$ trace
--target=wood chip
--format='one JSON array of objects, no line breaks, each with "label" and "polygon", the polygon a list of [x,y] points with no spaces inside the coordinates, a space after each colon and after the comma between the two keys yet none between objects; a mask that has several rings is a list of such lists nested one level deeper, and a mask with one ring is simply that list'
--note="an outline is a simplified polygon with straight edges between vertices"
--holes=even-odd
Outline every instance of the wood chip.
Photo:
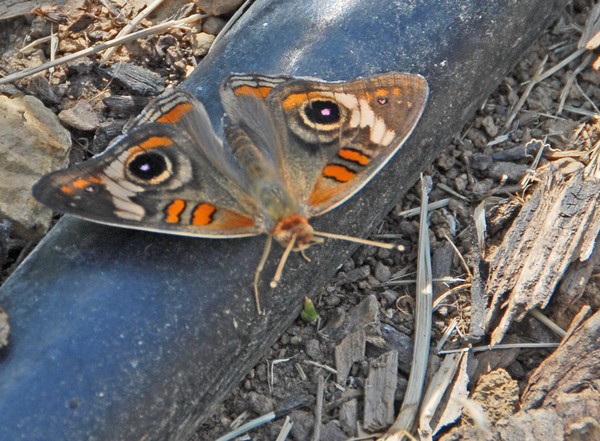
[{"label": "wood chip", "polygon": [[347,378],[353,363],[363,360],[365,356],[365,333],[362,329],[346,336],[335,348],[335,356],[337,376],[336,379],[338,383],[343,384]]},{"label": "wood chip", "polygon": [[391,351],[372,361],[369,368],[369,374],[365,383],[365,397],[363,427],[367,430],[371,432],[387,428],[393,422],[395,417],[394,408],[394,397],[397,384],[398,358],[398,351]]},{"label": "wood chip", "polygon": [[99,72],[103,73],[106,77],[114,81],[124,87],[133,94],[145,96],[154,96],[159,94],[165,89],[164,81],[159,75],[143,67],[128,63],[119,63],[107,68],[98,68]]}]

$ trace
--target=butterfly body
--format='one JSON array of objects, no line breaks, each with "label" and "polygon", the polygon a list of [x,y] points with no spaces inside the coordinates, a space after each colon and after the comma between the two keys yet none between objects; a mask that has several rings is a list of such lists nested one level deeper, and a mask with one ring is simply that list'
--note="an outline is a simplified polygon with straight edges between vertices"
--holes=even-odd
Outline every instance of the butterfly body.
[{"label": "butterfly body", "polygon": [[312,79],[255,75],[231,75],[221,86],[221,99],[225,111],[223,135],[217,136],[203,106],[190,92],[176,90],[158,99],[142,113],[128,133],[116,139],[105,152],[81,164],[43,177],[32,190],[36,198],[53,209],[105,224],[165,233],[210,238],[233,238],[267,233],[285,247],[291,244],[298,251],[318,241],[308,220],[338,206],[357,192],[388,162],[414,128],[424,108],[428,93],[427,82],[419,74],[389,73],[377,76],[345,82],[328,82]]}]

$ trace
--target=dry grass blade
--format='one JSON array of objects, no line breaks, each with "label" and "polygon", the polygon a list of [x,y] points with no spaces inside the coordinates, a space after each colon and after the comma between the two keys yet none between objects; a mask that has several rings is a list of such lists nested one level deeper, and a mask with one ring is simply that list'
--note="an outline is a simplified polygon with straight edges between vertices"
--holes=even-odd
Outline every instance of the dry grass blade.
[{"label": "dry grass blade", "polygon": [[427,182],[426,178],[421,177],[421,213],[420,222],[417,278],[414,347],[414,353],[405,398],[398,416],[383,438],[388,441],[400,441],[405,438],[404,434],[412,429],[416,419],[423,391],[429,355],[431,335],[433,287],[429,235],[429,224],[427,216],[428,194],[431,187]]},{"label": "dry grass blade", "polygon": [[543,69],[548,58],[547,54],[539,65],[534,75],[528,84],[526,88],[521,97],[515,106],[507,119],[505,124],[505,128],[508,128],[512,123],[529,96],[534,87],[542,80],[542,75]]},{"label": "dry grass blade", "polygon": [[0,78],[0,85],[12,82],[43,71],[48,69],[107,49],[111,47],[115,46],[144,37],[162,32],[172,27],[180,26],[196,22],[206,17],[206,15],[200,14],[195,14],[182,19],[168,21],[152,27],[135,32],[129,35],[112,40],[68,55],[47,63]]},{"label": "dry grass blade", "polygon": [[[577,50],[550,69],[546,71],[541,75],[537,78],[536,82],[540,82],[553,75],[571,62],[576,59],[587,51],[584,49],[577,49]],[[530,80],[533,82],[535,79]]]},{"label": "dry grass blade", "polygon": [[275,441],[285,441],[291,430],[293,426],[293,422],[291,420],[289,416],[286,416],[282,428]]},{"label": "dry grass blade", "polygon": [[[557,110],[557,115],[561,114],[563,110],[571,89],[576,82],[577,77],[584,69],[588,67],[593,55],[592,53],[588,53],[583,59],[583,61],[579,65],[574,71],[567,74],[567,79],[566,83],[561,92],[558,109]],[[593,102],[592,101],[592,105],[595,106]]]}]

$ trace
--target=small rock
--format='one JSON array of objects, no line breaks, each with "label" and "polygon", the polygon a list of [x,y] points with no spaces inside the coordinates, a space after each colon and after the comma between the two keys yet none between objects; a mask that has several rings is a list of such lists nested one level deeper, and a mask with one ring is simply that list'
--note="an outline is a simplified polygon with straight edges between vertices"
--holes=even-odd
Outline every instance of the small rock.
[{"label": "small rock", "polygon": [[0,217],[11,219],[15,233],[25,238],[37,238],[48,229],[52,216],[51,210],[38,203],[32,196],[31,189],[35,182],[44,174],[65,166],[68,161],[68,153],[71,146],[71,135],[60,123],[55,114],[48,109],[36,98],[29,96],[10,98],[0,95],[0,112],[3,116],[0,120],[0,192]]},{"label": "small rock", "polygon": [[258,415],[263,415],[273,411],[273,407],[274,408],[272,399],[270,397],[260,394],[256,392],[250,392],[248,395],[247,406],[251,411]]},{"label": "small rock", "polygon": [[400,233],[404,236],[409,237],[407,238],[415,237],[418,233],[418,224],[412,221],[406,220],[400,222],[399,229]]},{"label": "small rock", "polygon": [[377,280],[382,283],[387,282],[391,277],[391,271],[389,267],[378,261],[375,266],[375,273],[374,275]]},{"label": "small rock", "polygon": [[112,115],[115,116],[127,119],[132,115],[139,114],[149,102],[149,98],[145,97],[121,95],[113,95],[103,99],[104,105],[110,110]]},{"label": "small rock", "polygon": [[473,142],[473,143],[477,148],[482,150],[486,147],[488,140],[485,134],[480,130],[473,127],[467,131],[466,137]]},{"label": "small rock", "polygon": [[214,16],[210,16],[203,21],[202,28],[203,32],[210,34],[217,36],[216,35],[222,30],[226,23],[226,21],[219,17]]},{"label": "small rock", "polygon": [[335,312],[340,310],[335,308],[332,313],[327,318],[327,325],[322,329],[322,333],[334,341],[339,341],[346,335],[362,329],[365,325],[379,321],[379,303],[374,295],[369,295],[363,301],[353,308],[346,314],[342,312]]},{"label": "small rock", "polygon": [[411,337],[390,325],[383,323],[381,325],[381,337],[377,338],[370,338],[367,340],[366,353],[368,357],[378,357],[389,351],[395,351],[399,354],[398,363],[399,370],[405,373],[409,373],[411,365],[413,349],[414,345]]},{"label": "small rock", "polygon": [[68,109],[61,111],[58,116],[62,123],[72,128],[83,131],[94,131],[99,127],[100,123],[99,118],[89,102],[86,100],[79,100],[74,106]]},{"label": "small rock", "polygon": [[484,171],[488,169],[493,165],[493,161],[490,155],[485,154],[481,153],[475,153],[469,157],[469,162],[470,166],[475,170]]},{"label": "small rock", "polygon": [[488,175],[498,181],[516,182],[520,181],[530,168],[527,164],[517,164],[509,162],[497,162],[488,170]]},{"label": "small rock", "polygon": [[8,314],[0,307],[0,349],[8,344],[8,339],[10,331],[9,318]]},{"label": "small rock", "polygon": [[365,279],[369,276],[371,271],[369,265],[364,265],[360,267],[350,271],[346,273],[339,273],[342,283],[354,283]]},{"label": "small rock", "polygon": [[306,411],[300,410],[296,410],[290,414],[290,418],[293,423],[291,434],[295,440],[309,440],[313,429],[314,423],[314,416],[310,413]]},{"label": "small rock", "polygon": [[329,421],[326,425],[322,425],[320,433],[320,440],[327,441],[343,441],[348,438],[335,421]]},{"label": "small rock", "polygon": [[203,32],[199,32],[201,33],[194,34],[191,39],[191,44],[194,56],[201,57],[205,56],[207,54],[215,39],[215,35]]},{"label": "small rock", "polygon": [[95,64],[90,58],[84,57],[72,61],[67,64],[67,68],[70,73],[78,75],[83,75],[87,74],[91,72]]},{"label": "small rock", "polygon": [[237,9],[245,0],[198,0],[197,3],[200,9],[206,13],[210,15],[214,15],[219,16],[233,11]]},{"label": "small rock", "polygon": [[498,134],[499,130],[497,126],[495,125],[493,117],[491,115],[487,115],[482,119],[481,124],[485,130],[488,135],[493,138],[495,138]]},{"label": "small rock", "polygon": [[392,290],[384,290],[380,295],[380,296],[386,305],[390,305],[394,303],[399,297],[400,296],[396,291]]},{"label": "small rock", "polygon": [[32,21],[30,27],[29,36],[33,39],[37,39],[45,37],[52,33],[52,24],[44,18],[40,16],[35,16]]},{"label": "small rock", "polygon": [[341,270],[341,271],[348,272],[354,269],[356,266],[353,259],[347,259],[343,264]]},{"label": "small rock", "polygon": [[321,349],[319,341],[315,339],[311,339],[306,342],[305,349],[305,351],[308,356],[313,359],[317,359],[321,357],[322,353],[321,354]]},{"label": "small rock", "polygon": [[94,135],[91,147],[91,152],[95,154],[99,153],[105,149],[113,139],[122,134],[126,121],[124,120],[118,120],[110,119],[101,123]]}]

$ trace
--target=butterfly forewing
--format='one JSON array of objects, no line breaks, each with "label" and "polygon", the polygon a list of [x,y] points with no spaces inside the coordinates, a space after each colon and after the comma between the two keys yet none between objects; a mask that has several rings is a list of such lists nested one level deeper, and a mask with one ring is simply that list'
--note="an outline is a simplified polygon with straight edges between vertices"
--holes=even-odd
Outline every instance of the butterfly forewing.
[{"label": "butterfly forewing", "polygon": [[234,237],[258,234],[263,231],[252,199],[244,192],[236,179],[232,178],[232,165],[219,139],[213,132],[207,117],[200,104],[185,93],[178,93],[168,96],[169,103],[164,104],[164,116],[138,126],[124,137],[119,138],[102,154],[72,168],[45,176],[34,188],[34,194],[40,201],[57,210],[101,223],[147,230],[202,237]]},{"label": "butterfly forewing", "polygon": [[409,74],[391,73],[339,84],[298,79],[274,88],[268,99],[278,118],[284,122],[281,127],[285,132],[281,146],[285,160],[286,179],[293,184],[293,190],[308,216],[316,216],[338,206],[357,192],[387,163],[413,130],[424,108],[428,93],[427,83],[422,76]]}]

